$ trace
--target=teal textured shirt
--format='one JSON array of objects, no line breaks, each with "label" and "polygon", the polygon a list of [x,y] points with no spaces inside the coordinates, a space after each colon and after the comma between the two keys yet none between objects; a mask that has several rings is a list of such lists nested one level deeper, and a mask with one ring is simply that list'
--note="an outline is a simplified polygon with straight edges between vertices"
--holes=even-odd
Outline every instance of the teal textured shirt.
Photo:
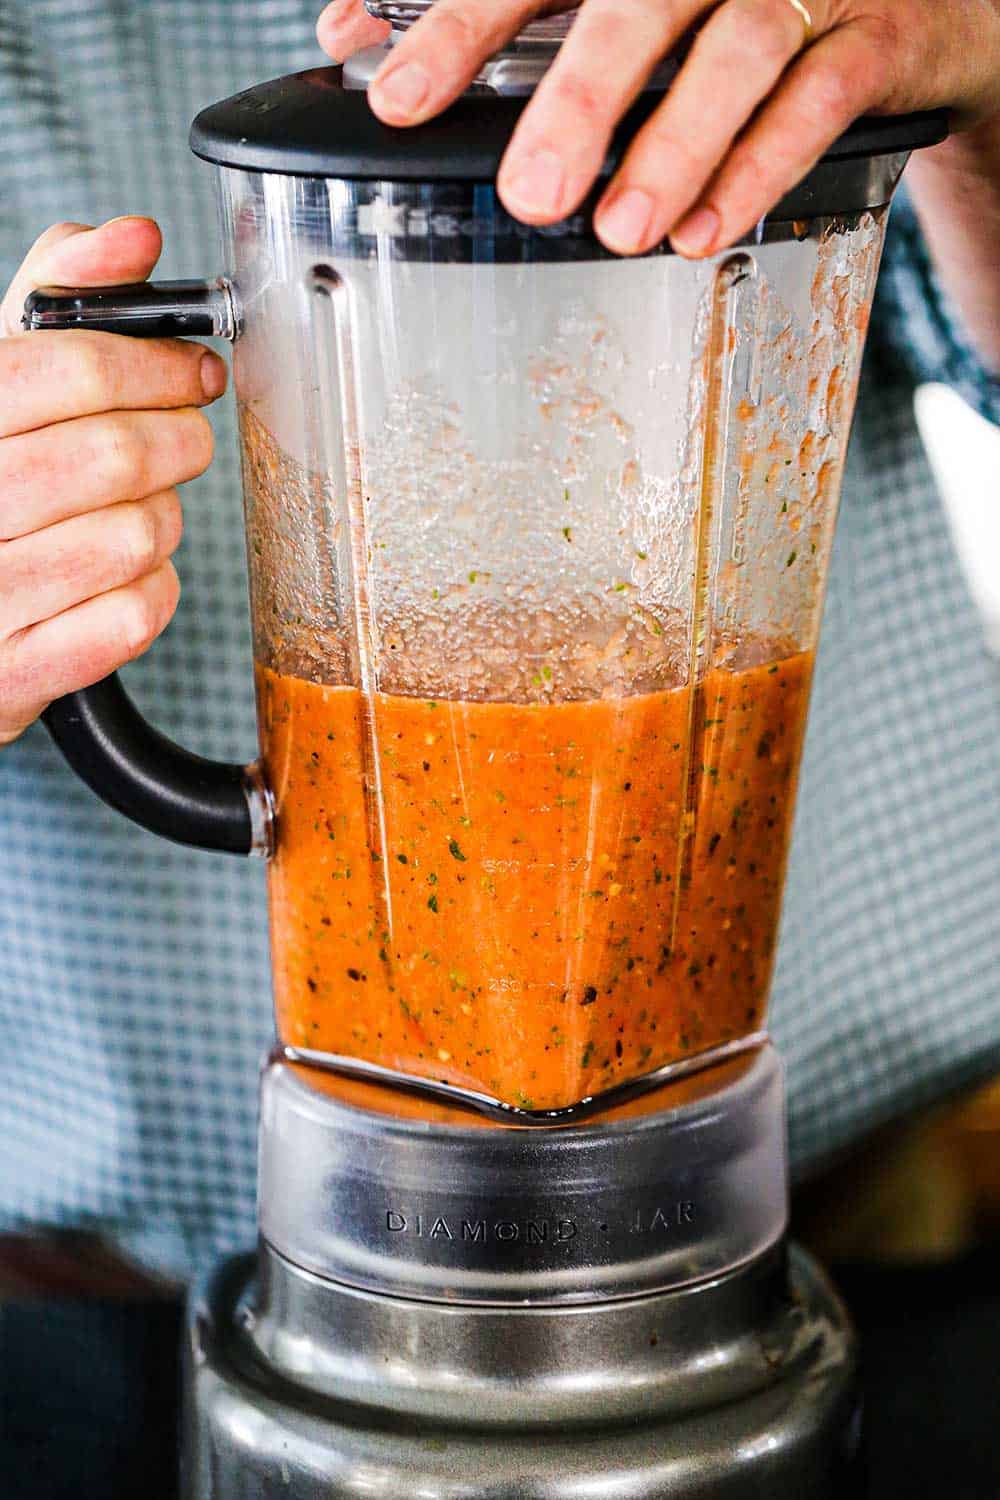
[{"label": "teal textured shirt", "polygon": [[[932,280],[913,217],[902,203],[894,212],[842,507],[809,731],[772,1007],[773,1028],[788,1063],[792,1158],[799,1175],[876,1124],[1000,1068],[1000,678],[986,656],[912,419],[912,385],[921,377],[952,381],[986,414],[1000,412],[998,389],[980,371]],[[164,844],[122,821],[76,782],[38,726],[0,756],[0,1227],[46,1222],[100,1227],[149,1262],[184,1274],[254,1235],[254,1137],[258,1062],[271,1033],[263,870]],[[321,0],[4,0],[0,17],[0,280],[7,281],[35,234],[58,218],[96,222],[127,211],[154,214],[166,232],[161,275],[208,276],[218,271],[212,172],[187,153],[187,124],[201,106],[260,79],[320,62],[312,31]],[[178,561],[185,591],[175,623],[126,680],[142,707],[168,733],[209,755],[248,760],[255,746],[240,490],[230,399],[215,414],[219,453],[209,473],[186,490],[187,533]]]}]

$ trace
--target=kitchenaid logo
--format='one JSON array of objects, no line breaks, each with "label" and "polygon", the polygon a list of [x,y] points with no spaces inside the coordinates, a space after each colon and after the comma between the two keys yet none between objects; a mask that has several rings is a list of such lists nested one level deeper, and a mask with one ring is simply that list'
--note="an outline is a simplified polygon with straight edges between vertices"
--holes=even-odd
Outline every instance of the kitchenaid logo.
[{"label": "kitchenaid logo", "polygon": [[586,218],[579,214],[553,225],[532,227],[515,220],[498,205],[493,215],[469,215],[447,210],[431,210],[402,203],[391,203],[377,196],[370,203],[358,205],[356,212],[356,232],[361,237],[458,239],[497,235],[527,238],[540,235],[550,237],[580,236],[586,229]]},{"label": "kitchenaid logo", "polygon": [[420,1237],[433,1240],[485,1244],[489,1242],[504,1244],[522,1243],[539,1245],[549,1243],[562,1244],[573,1240],[578,1234],[577,1222],[571,1219],[491,1219],[471,1216],[463,1218],[404,1213],[389,1208],[385,1216],[385,1231],[391,1235]]}]

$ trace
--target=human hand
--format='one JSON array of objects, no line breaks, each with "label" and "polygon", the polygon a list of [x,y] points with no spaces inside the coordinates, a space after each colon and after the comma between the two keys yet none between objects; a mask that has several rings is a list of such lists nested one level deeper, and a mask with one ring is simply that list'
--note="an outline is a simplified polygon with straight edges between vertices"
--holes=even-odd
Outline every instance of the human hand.
[{"label": "human hand", "polygon": [[[1000,0],[802,0],[585,0],[567,38],[520,120],[498,173],[498,193],[510,213],[528,224],[549,224],[573,213],[594,183],[615,126],[654,68],[694,25],[700,28],[670,91],[636,136],[597,206],[594,229],[608,248],[622,255],[643,252],[669,236],[674,249],[691,257],[707,256],[739,240],[798,182],[853,120],[865,113],[892,114],[941,107],[953,109],[956,125],[973,124],[1000,112]],[[373,111],[389,125],[423,123],[459,96],[484,61],[534,16],[568,8],[539,0],[440,0],[394,47],[368,89]],[[384,38],[389,28],[365,15],[360,0],[334,0],[319,17],[317,38],[330,55],[341,59]]]},{"label": "human hand", "polygon": [[143,652],[167,625],[176,607],[180,587],[170,558],[181,540],[182,516],[176,485],[203,472],[212,457],[212,429],[199,408],[220,396],[226,385],[226,364],[209,349],[183,340],[138,340],[85,330],[22,333],[21,316],[26,295],[39,285],[97,286],[141,281],[150,274],[161,252],[160,231],[151,220],[126,217],[93,229],[78,224],[59,224],[45,232],[31,249],[0,306],[0,746],[19,735],[54,698],[92,684]]}]

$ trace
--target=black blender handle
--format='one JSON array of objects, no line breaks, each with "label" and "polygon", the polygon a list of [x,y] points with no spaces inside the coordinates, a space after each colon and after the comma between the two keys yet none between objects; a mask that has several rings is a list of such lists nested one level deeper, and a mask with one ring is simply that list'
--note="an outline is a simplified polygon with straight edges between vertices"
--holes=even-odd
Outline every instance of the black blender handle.
[{"label": "black blender handle", "polygon": [[256,792],[250,767],[202,758],[171,741],[143,718],[115,673],[94,685],[56,700],[42,713],[42,720],[71,767],[105,802],[151,832],[186,845],[244,855],[253,852],[255,840],[251,798]]},{"label": "black blender handle", "polygon": [[[149,724],[137,710],[115,673],[98,683],[52,702],[41,717],[70,766],[104,801],[150,831],[185,845],[245,855],[270,852],[271,821],[269,796],[255,767],[208,760],[181,748]],[[29,294],[22,324],[28,330],[85,329],[144,337],[187,335],[235,337],[236,321],[231,294],[226,283],[171,282],[88,289],[43,288]]]},{"label": "black blender handle", "polygon": [[86,289],[41,287],[28,294],[21,323],[26,331],[81,329],[132,335],[137,337],[212,336],[233,339],[237,330],[233,296],[224,279],[214,283],[198,280],[149,282]]}]

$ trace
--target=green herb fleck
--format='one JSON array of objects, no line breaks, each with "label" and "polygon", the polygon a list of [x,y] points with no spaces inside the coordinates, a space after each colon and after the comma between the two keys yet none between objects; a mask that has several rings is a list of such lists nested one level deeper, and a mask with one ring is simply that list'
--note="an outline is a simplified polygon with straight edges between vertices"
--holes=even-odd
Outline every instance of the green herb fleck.
[{"label": "green herb fleck", "polygon": [[427,906],[432,912],[437,913],[439,909],[437,896],[436,892],[432,892],[427,902]]},{"label": "green herb fleck", "polygon": [[791,567],[795,561],[797,557],[797,551],[793,550],[790,554],[787,560],[786,567]]},{"label": "green herb fleck", "polygon": [[454,859],[465,863],[466,858],[459,845],[456,839],[452,838],[449,842],[449,851]]}]

